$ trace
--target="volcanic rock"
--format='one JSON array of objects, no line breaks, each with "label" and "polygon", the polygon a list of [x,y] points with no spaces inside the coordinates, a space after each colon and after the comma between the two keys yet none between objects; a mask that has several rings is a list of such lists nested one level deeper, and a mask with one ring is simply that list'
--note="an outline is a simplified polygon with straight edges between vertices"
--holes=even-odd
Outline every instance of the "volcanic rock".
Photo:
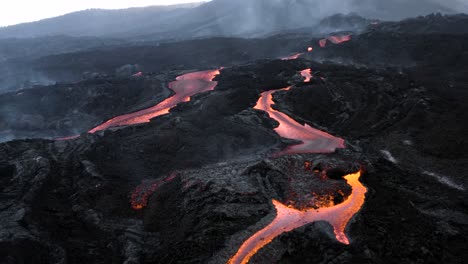
[{"label": "volcanic rock", "polygon": [[[465,243],[468,232],[466,203],[468,182],[464,175],[468,163],[465,150],[466,75],[464,49],[466,34],[424,34],[388,33],[378,30],[354,36],[349,42],[318,49],[316,40],[288,41],[283,53],[304,51],[312,43],[315,51],[296,60],[259,60],[244,64],[246,60],[261,58],[237,51],[225,52],[225,40],[215,39],[163,45],[158,52],[171,50],[175,54],[191,43],[206,47],[194,58],[188,51],[173,60],[174,65],[165,64],[141,77],[119,79],[109,73],[107,78],[26,90],[1,96],[1,106],[16,111],[0,111],[2,128],[26,137],[46,137],[63,136],[74,129],[81,133],[109,118],[156,104],[170,95],[164,87],[178,75],[191,71],[217,68],[223,62],[233,62],[216,77],[218,85],[214,90],[197,95],[148,123],[111,129],[66,141],[35,139],[17,140],[0,144],[0,263],[56,262],[123,263],[226,263],[247,239],[270,223],[276,216],[273,200],[296,209],[315,208],[345,204],[353,191],[342,175],[362,170],[361,182],[367,189],[364,204],[344,230],[351,243],[346,245],[338,241],[330,225],[325,222],[314,222],[278,236],[251,258],[251,263],[344,263],[383,263],[388,262],[421,263],[436,262],[457,263],[468,258]],[[306,124],[345,139],[347,148],[328,154],[298,154],[272,158],[276,153],[297,142],[281,138],[274,130],[280,124],[263,111],[253,109],[262,92],[290,87],[273,94],[274,108],[302,124]],[[104,52],[101,58],[91,51],[53,57],[46,64],[85,54],[83,60],[108,62],[96,66],[101,74],[128,63],[135,51],[130,47]],[[263,52],[271,57],[288,54],[271,54],[265,40],[244,40],[235,43],[249,51],[257,51],[265,44]],[[309,67],[314,77],[305,84],[299,73]],[[134,197],[148,200],[138,211],[131,207]],[[123,56],[122,61],[107,64],[117,51]],[[86,67],[72,64],[72,71],[81,74]],[[74,118],[74,109],[88,114]],[[133,62],[145,66],[158,64],[148,59],[147,63]],[[323,59],[321,64],[307,59]],[[388,155],[399,161],[392,163]],[[57,112],[50,105],[57,105]]]},{"label": "volcanic rock", "polygon": [[57,138],[78,135],[89,130],[100,123],[117,115],[135,111],[158,103],[170,95],[170,91],[166,89],[161,81],[153,77],[145,79],[102,79],[85,81],[74,84],[58,84],[53,86],[41,87],[0,95],[0,141],[11,140],[17,138]]}]

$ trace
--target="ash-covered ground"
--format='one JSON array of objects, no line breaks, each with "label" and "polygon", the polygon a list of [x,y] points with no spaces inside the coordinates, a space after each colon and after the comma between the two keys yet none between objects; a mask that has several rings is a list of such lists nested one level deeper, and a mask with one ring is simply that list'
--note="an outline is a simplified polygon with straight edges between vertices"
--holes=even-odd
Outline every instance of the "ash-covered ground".
[{"label": "ash-covered ground", "polygon": [[[446,17],[430,16],[402,22],[373,24],[347,42],[320,47],[319,38],[288,34],[272,37],[268,41],[225,39],[196,40],[198,49],[186,49],[193,41],[170,44],[155,48],[146,47],[137,59],[128,59],[138,52],[131,48],[68,54],[41,59],[40,64],[50,76],[66,76],[71,79],[83,74],[88,57],[93,59],[86,79],[0,94],[0,136],[3,142],[0,146],[0,263],[227,263],[249,237],[268,225],[276,216],[273,200],[298,209],[340,205],[352,195],[353,190],[343,177],[362,169],[360,181],[367,189],[364,204],[346,227],[349,245],[338,242],[331,226],[323,221],[309,223],[281,235],[254,254],[249,263],[463,263],[467,260],[468,210],[466,168],[468,164],[467,149],[468,69],[466,15]],[[148,123],[110,129],[93,134],[85,133],[111,118],[150,107],[173,95],[167,84],[186,72],[221,68],[215,89],[195,96]],[[254,109],[263,91],[292,87],[273,94],[274,108],[295,120],[344,139],[347,147],[333,153],[299,154],[276,157],[275,153],[299,142],[281,137],[274,131],[280,124],[263,111]],[[299,71],[312,69],[312,79],[306,83]],[[280,60],[275,57],[303,53],[297,60]],[[167,59],[157,65],[147,53]],[[52,140],[78,134],[82,136],[72,140]],[[121,68],[123,59],[132,65]],[[64,60],[70,62],[61,68],[57,67]],[[83,58],[73,65],[73,57]]]}]

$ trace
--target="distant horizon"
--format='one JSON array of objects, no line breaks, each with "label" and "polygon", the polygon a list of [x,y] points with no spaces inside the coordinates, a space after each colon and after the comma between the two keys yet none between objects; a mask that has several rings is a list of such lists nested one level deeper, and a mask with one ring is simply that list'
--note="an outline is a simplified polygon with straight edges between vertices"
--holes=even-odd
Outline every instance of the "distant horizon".
[{"label": "distant horizon", "polygon": [[131,1],[127,0],[116,0],[112,1],[108,0],[89,0],[73,1],[72,3],[58,0],[46,0],[35,2],[31,2],[27,0],[16,0],[16,1],[3,4],[0,5],[0,27],[14,26],[19,24],[35,22],[46,19],[60,16],[75,12],[83,11],[91,9],[102,9],[113,10],[133,8],[155,6],[166,6],[180,4],[203,2],[207,2],[211,0],[135,0]]}]

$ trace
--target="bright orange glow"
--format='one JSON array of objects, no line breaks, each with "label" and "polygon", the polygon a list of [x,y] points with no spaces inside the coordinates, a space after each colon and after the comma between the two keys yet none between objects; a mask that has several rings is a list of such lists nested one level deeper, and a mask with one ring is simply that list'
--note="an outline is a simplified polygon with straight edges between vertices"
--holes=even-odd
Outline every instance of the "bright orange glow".
[{"label": "bright orange glow", "polygon": [[[334,152],[336,148],[343,148],[345,147],[343,139],[335,137],[327,133],[311,127],[308,124],[302,125],[283,113],[273,109],[271,105],[274,105],[273,94],[278,90],[273,90],[271,91],[263,92],[256,105],[254,108],[260,110],[267,112],[269,116],[279,122],[281,124],[274,130],[282,137],[302,141],[301,144],[290,146],[285,150],[275,154],[276,156],[292,154],[319,153],[329,153]],[[280,89],[281,90],[289,90],[291,87]]]},{"label": "bright orange glow", "polygon": [[295,53],[297,54],[293,54],[293,55],[281,58],[281,60],[293,60],[297,59],[302,55],[304,54],[302,53]]},{"label": "bright orange glow", "polygon": [[333,43],[334,44],[340,44],[344,42],[350,41],[352,37],[352,35],[334,35],[336,36],[331,36],[327,38],[323,39],[322,38],[319,42],[320,47],[324,48],[327,44],[327,41],[329,41]]},{"label": "bright orange glow", "polygon": [[310,81],[312,77],[312,71],[310,68],[308,69],[303,70],[300,72],[303,77],[305,77],[304,83],[305,81],[305,83]]},{"label": "bright orange glow", "polygon": [[308,47],[307,51],[310,52],[314,51],[313,50],[313,47]]},{"label": "bright orange glow", "polygon": [[209,70],[211,71],[194,72],[183,75],[176,78],[176,81],[170,83],[169,88],[175,92],[175,95],[152,107],[147,109],[113,118],[93,129],[88,132],[93,133],[113,127],[147,123],[153,118],[163,115],[168,114],[170,109],[182,102],[186,102],[190,101],[190,97],[196,94],[212,90],[216,87],[217,83],[212,80],[220,73],[219,70]]},{"label": "bright orange glow", "polygon": [[345,230],[350,220],[361,208],[364,203],[365,197],[367,190],[359,180],[362,172],[359,172],[345,176],[347,183],[352,186],[352,194],[342,203],[334,206],[316,209],[298,210],[293,208],[289,208],[283,204],[275,200],[272,201],[276,211],[276,218],[267,226],[253,235],[243,243],[237,252],[228,262],[230,264],[245,264],[249,262],[250,258],[256,254],[259,250],[268,244],[280,235],[316,221],[325,221],[331,224],[334,230],[335,237],[340,243],[349,244],[349,240],[345,233]]}]

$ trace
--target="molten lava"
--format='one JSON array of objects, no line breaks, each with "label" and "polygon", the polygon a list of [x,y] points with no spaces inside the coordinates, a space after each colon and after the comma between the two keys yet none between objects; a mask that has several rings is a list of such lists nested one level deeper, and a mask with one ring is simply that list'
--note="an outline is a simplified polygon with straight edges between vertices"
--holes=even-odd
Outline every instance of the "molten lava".
[{"label": "molten lava", "polygon": [[[274,104],[273,95],[277,90],[273,90],[271,91],[263,92],[254,109],[262,110],[268,113],[270,117],[281,123],[274,131],[282,137],[302,141],[302,143],[288,147],[287,149],[276,154],[276,156],[292,154],[319,153],[329,153],[333,152],[338,148],[344,148],[344,140],[333,136],[327,133],[311,127],[308,124],[302,125],[282,112],[273,109],[272,106]],[[279,90],[288,90],[291,88],[289,87]]]},{"label": "molten lava", "polygon": [[324,48],[327,44],[327,41],[329,41],[333,43],[334,44],[340,44],[344,42],[350,41],[352,37],[352,35],[333,35],[335,36],[330,36],[324,39],[321,39],[319,42],[320,47]]},{"label": "molten lava", "polygon": [[88,132],[93,133],[113,127],[131,125],[150,122],[151,119],[168,113],[170,109],[182,102],[186,102],[190,101],[190,97],[196,94],[212,90],[216,87],[217,83],[212,80],[220,73],[219,70],[209,70],[211,71],[194,72],[183,75],[176,78],[176,81],[170,83],[168,87],[176,93],[173,96],[150,108],[113,118],[93,129]]},{"label": "molten lava", "polygon": [[151,183],[143,183],[137,187],[134,191],[131,196],[131,205],[134,210],[140,210],[146,207],[148,203],[149,198],[153,195],[155,191],[161,187],[163,185],[173,180],[177,177],[177,173],[174,171],[171,175],[161,180],[161,179],[156,180]]},{"label": "molten lava", "polygon": [[250,258],[256,254],[259,250],[268,244],[280,235],[313,222],[320,221],[326,221],[333,227],[335,236],[338,241],[344,244],[349,244],[349,240],[345,233],[345,230],[350,220],[361,208],[364,202],[367,189],[361,184],[359,180],[361,172],[359,172],[345,176],[348,184],[352,186],[353,191],[346,201],[335,206],[316,209],[299,210],[290,208],[275,200],[272,200],[276,210],[276,218],[267,226],[253,235],[243,243],[235,255],[229,260],[228,264],[244,264],[249,262]]},{"label": "molten lava", "polygon": [[74,135],[76,136],[72,136],[60,138],[55,139],[55,140],[60,141],[64,141],[76,139],[80,137],[80,135]]},{"label": "molten lava", "polygon": [[312,78],[312,71],[310,68],[308,69],[303,70],[300,72],[303,77],[305,77],[305,78],[304,82],[306,83],[310,81]]},{"label": "molten lava", "polygon": [[325,47],[327,43],[327,39],[321,39],[320,41],[319,39],[319,44],[321,48],[324,48]]},{"label": "molten lava", "polygon": [[313,50],[313,47],[308,47],[307,51],[310,52],[314,51]]},{"label": "molten lava", "polygon": [[[319,209],[309,208],[302,210],[287,206],[275,200],[272,201],[276,211],[276,216],[274,220],[264,228],[253,235],[243,243],[237,252],[228,262],[231,264],[244,264],[249,262],[250,258],[266,245],[282,234],[316,221],[325,221],[331,224],[334,230],[335,236],[338,241],[345,244],[349,244],[349,240],[345,234],[345,230],[350,220],[361,208],[364,203],[365,197],[367,190],[360,182],[361,170],[359,172],[345,176],[346,181],[352,188],[352,192],[343,203],[336,205],[331,202],[333,197],[328,197],[325,202],[319,204]],[[318,153],[333,152],[337,148],[344,148],[344,140],[333,136],[322,131],[313,128],[308,125],[301,125],[285,114],[273,109],[273,94],[276,90],[263,92],[254,109],[266,111],[271,117],[276,120],[281,124],[275,130],[281,137],[293,139],[303,142],[300,144],[294,145],[276,155],[307,153]],[[311,69],[301,70],[301,75],[306,78],[309,82],[312,76]],[[312,170],[312,163],[307,160],[304,164],[304,169],[308,171]],[[289,90],[289,87],[279,90]]]},{"label": "molten lava", "polygon": [[338,44],[352,40],[351,39],[351,35],[343,35],[339,36],[332,36],[327,39],[329,40],[334,44]]},{"label": "molten lava", "polygon": [[280,58],[282,59],[280,60],[293,60],[297,59],[302,55],[305,53],[297,53],[290,56]]}]

